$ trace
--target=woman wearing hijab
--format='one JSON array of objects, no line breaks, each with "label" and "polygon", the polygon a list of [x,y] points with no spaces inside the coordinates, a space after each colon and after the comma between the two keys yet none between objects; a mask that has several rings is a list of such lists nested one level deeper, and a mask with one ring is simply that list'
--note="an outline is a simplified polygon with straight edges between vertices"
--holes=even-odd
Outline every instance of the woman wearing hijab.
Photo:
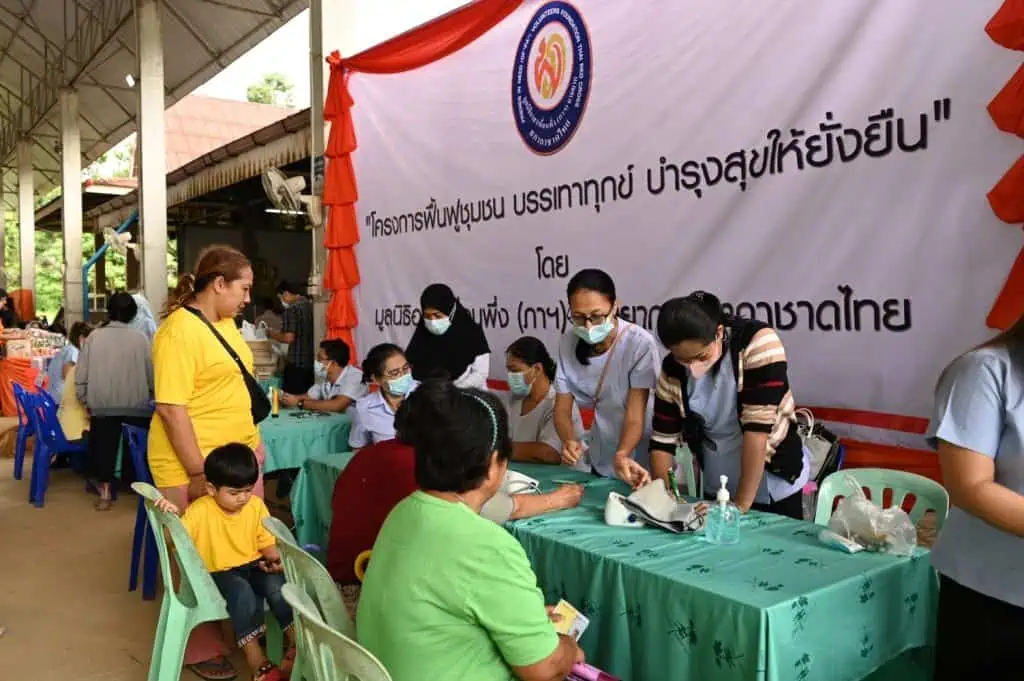
[{"label": "woman wearing hijab", "polygon": [[444,379],[453,381],[456,387],[486,389],[489,372],[490,350],[483,330],[446,284],[431,284],[421,294],[421,319],[408,346],[406,357],[412,368],[414,379],[421,381],[427,379]]},{"label": "woman wearing hijab", "polygon": [[131,294],[136,303],[138,310],[136,315],[129,325],[143,332],[151,343],[157,331],[157,323],[147,299],[143,294],[138,292]]}]

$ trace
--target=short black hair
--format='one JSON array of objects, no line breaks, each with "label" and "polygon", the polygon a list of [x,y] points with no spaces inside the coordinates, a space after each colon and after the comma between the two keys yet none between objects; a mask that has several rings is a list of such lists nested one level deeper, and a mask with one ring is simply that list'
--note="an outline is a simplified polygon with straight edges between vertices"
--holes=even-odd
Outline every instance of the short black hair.
[{"label": "short black hair", "polygon": [[285,293],[289,293],[297,295],[302,295],[306,292],[304,288],[292,282],[283,279],[277,287],[278,294]]},{"label": "short black hair", "polygon": [[339,339],[324,340],[320,344],[320,348],[324,351],[328,358],[343,367],[348,365],[351,358],[351,354],[349,346],[343,341]]},{"label": "short black hair", "polygon": [[499,461],[507,461],[512,455],[512,444],[509,436],[507,412],[501,402],[491,393],[474,389],[460,389],[446,381],[425,381],[405,399],[395,423],[399,439],[414,448],[416,481],[422,490],[462,493],[478,488],[486,478],[492,454],[496,450]]},{"label": "short black hair", "polygon": [[138,307],[136,302],[132,296],[126,292],[121,291],[112,295],[108,301],[107,306],[108,320],[114,322],[129,323],[134,319],[138,312]]},{"label": "short black hair", "polygon": [[242,443],[230,443],[214,449],[207,457],[204,464],[204,474],[208,482],[215,488],[229,487],[234,488],[242,488],[255,485],[259,477],[259,468],[257,459],[252,449]]}]

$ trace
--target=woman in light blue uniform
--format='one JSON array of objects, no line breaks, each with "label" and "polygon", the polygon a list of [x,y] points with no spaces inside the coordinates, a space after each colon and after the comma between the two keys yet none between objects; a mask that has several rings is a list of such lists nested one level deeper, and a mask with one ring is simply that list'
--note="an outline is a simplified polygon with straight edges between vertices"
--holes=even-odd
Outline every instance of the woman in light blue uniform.
[{"label": "woman in light blue uniform", "polygon": [[377,389],[356,400],[349,440],[350,447],[354,452],[373,444],[395,438],[395,415],[407,395],[419,385],[412,377],[412,370],[402,349],[395,345],[386,343],[375,346],[367,354],[362,365],[363,381],[375,385]]},{"label": "woman in light blue uniform", "polygon": [[938,452],[943,478],[951,500],[950,514],[930,555],[941,579],[934,681],[973,679],[1019,678],[1024,660],[1024,456],[1024,316],[1010,330],[954,361],[940,377],[928,436]]},{"label": "woman in light blue uniform", "polygon": [[47,367],[46,373],[48,381],[47,391],[59,405],[62,398],[65,378],[78,361],[82,345],[92,329],[87,322],[77,322],[72,325],[68,337],[68,341],[58,354],[53,357]]},{"label": "woman in light blue uniform", "polygon": [[[585,467],[603,476],[616,475],[636,487],[651,480],[647,468],[651,418],[651,393],[657,381],[658,354],[655,340],[648,331],[618,317],[618,304],[614,282],[607,273],[596,269],[584,269],[572,277],[567,288],[572,328],[560,341],[556,376],[555,425],[562,444],[562,462],[568,465]],[[594,422],[583,443],[573,428],[572,409],[577,402],[581,408],[594,408]]]}]

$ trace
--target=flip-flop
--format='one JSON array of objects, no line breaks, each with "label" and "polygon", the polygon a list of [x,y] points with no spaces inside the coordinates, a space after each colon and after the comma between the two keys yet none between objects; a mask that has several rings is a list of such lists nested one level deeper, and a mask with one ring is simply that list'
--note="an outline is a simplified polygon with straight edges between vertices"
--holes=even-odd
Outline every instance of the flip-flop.
[{"label": "flip-flop", "polygon": [[101,497],[101,498],[96,501],[95,506],[95,510],[103,512],[111,510],[114,502],[110,499],[105,499]]},{"label": "flip-flop", "polygon": [[187,665],[188,669],[198,676],[206,681],[232,681],[238,677],[237,671],[226,657],[221,656],[213,659]]}]

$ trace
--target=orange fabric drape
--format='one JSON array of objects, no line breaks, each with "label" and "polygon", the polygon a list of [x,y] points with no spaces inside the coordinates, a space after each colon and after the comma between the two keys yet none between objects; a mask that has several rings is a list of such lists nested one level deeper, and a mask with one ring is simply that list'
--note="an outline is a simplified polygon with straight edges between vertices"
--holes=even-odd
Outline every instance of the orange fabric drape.
[{"label": "orange fabric drape", "polygon": [[327,313],[328,338],[343,338],[353,349],[352,332],[358,322],[352,290],[361,282],[355,249],[360,237],[355,205],[358,199],[358,189],[352,157],[358,145],[350,109],[354,104],[347,86],[348,77],[355,72],[382,74],[409,71],[439,60],[470,44],[499,23],[520,5],[523,0],[478,0],[471,4],[347,59],[334,52],[327,58],[331,71],[324,108],[324,117],[331,125],[325,151],[326,163],[323,198],[327,216],[324,242],[329,255],[323,286],[333,294]]},{"label": "orange fabric drape", "polygon": [[25,321],[35,320],[36,315],[34,304],[34,299],[32,291],[23,289],[18,289],[9,293],[15,304],[15,312],[20,320]]},{"label": "orange fabric drape", "polygon": [[32,366],[31,360],[23,358],[6,358],[0,361],[0,413],[6,417],[13,417],[17,415],[17,409],[13,389],[14,384],[18,384],[30,392],[37,392],[36,381],[40,372]]},{"label": "orange fabric drape", "polygon": [[[988,106],[989,115],[1000,130],[1024,138],[1024,66],[1021,66]],[[1024,223],[1024,154],[1017,161],[988,193],[987,197],[994,212],[1001,220],[1013,224]],[[1001,291],[989,312],[987,323],[989,327],[1005,330],[1024,314],[1024,247],[1022,247]],[[1024,0],[1006,0],[985,27],[986,33],[998,44],[1009,49],[1024,51]]]}]

